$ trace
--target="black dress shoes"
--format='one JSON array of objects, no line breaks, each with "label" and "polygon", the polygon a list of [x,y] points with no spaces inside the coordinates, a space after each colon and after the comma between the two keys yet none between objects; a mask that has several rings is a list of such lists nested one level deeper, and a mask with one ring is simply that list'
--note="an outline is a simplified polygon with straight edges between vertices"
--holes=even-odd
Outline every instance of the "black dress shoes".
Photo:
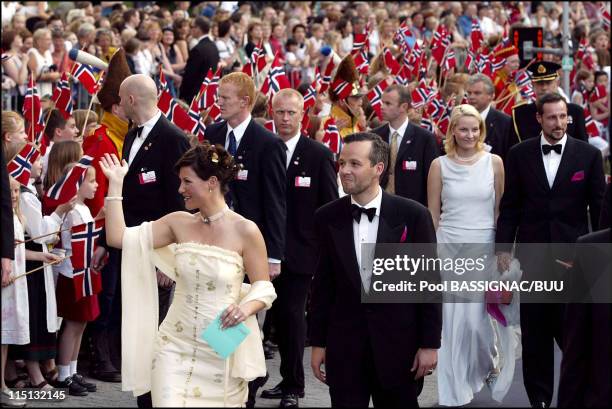
[{"label": "black dress shoes", "polygon": [[[273,388],[262,391],[261,396],[261,398],[268,399],[279,399],[283,398],[284,395],[280,385],[280,383]],[[299,396],[298,397],[302,398],[304,397],[304,393],[303,391],[295,395]]]},{"label": "black dress shoes", "polygon": [[299,407],[299,402],[298,395],[296,394],[284,394],[281,399],[280,403],[280,407],[283,408],[295,408]]}]

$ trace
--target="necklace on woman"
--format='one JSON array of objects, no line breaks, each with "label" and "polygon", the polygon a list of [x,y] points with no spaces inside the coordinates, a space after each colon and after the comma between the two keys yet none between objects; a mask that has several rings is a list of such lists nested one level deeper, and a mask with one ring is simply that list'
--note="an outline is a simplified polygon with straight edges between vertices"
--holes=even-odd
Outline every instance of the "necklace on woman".
[{"label": "necklace on woman", "polygon": [[463,157],[459,156],[455,151],[455,157],[458,161],[463,162],[470,162],[474,160],[479,154],[479,152],[477,152],[471,156],[469,157]]},{"label": "necklace on woman", "polygon": [[224,216],[226,212],[229,208],[226,204],[223,209],[219,212],[215,214],[208,216],[203,216],[200,212],[200,217],[205,224],[209,224],[214,221],[218,220]]}]

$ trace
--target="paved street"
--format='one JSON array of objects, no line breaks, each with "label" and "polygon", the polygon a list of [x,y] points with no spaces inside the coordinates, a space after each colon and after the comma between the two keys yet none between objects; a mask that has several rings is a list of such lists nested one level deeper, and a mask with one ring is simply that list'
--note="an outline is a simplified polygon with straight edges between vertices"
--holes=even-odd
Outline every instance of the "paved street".
[{"label": "paved street", "polygon": [[[136,400],[129,393],[120,391],[120,384],[97,382],[99,392],[93,393],[86,397],[69,397],[65,401],[51,404],[47,402],[30,402],[29,407],[46,407],[51,405],[55,407],[136,407]],[[528,407],[529,405],[522,381],[521,361],[516,361],[516,369],[513,384],[502,405],[492,400],[489,392],[486,387],[476,395],[469,407]],[[300,400],[300,406],[305,407],[330,407],[330,402],[327,387],[314,378],[309,366],[310,354],[310,348],[307,348],[304,360],[306,371],[306,379],[307,385],[305,398]],[[419,398],[420,407],[437,407],[437,387],[435,374],[426,378],[423,391]],[[270,374],[270,378],[264,388],[274,387],[279,381],[279,368],[280,360],[277,352],[275,359],[267,361]],[[256,407],[278,407],[279,400],[258,399]],[[555,379],[555,385],[558,381],[560,358],[560,351],[556,349],[555,358],[556,362]],[[556,401],[556,394],[552,402]]]}]

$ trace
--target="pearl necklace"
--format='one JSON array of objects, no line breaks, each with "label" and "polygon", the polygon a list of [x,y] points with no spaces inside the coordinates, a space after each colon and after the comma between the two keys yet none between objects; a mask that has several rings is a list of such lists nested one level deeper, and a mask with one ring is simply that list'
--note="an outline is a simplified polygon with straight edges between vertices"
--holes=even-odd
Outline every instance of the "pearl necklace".
[{"label": "pearl necklace", "polygon": [[481,152],[476,152],[475,154],[469,157],[465,158],[462,157],[455,153],[455,157],[458,161],[463,162],[470,162],[474,160],[479,154]]},{"label": "pearl necklace", "polygon": [[203,216],[200,212],[200,217],[205,224],[209,224],[223,217],[229,208],[226,204],[225,207],[219,212],[210,216]]}]

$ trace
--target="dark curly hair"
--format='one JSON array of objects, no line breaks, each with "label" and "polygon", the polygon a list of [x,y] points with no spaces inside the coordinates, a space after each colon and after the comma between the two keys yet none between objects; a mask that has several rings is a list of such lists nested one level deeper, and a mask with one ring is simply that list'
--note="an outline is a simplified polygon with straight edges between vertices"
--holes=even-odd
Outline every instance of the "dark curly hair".
[{"label": "dark curly hair", "polygon": [[203,180],[207,180],[214,175],[219,181],[222,193],[226,194],[229,189],[229,183],[234,180],[239,169],[235,162],[233,157],[219,144],[211,145],[207,140],[202,143],[197,145],[185,152],[175,165],[174,168],[177,173],[184,167],[189,167]]}]

